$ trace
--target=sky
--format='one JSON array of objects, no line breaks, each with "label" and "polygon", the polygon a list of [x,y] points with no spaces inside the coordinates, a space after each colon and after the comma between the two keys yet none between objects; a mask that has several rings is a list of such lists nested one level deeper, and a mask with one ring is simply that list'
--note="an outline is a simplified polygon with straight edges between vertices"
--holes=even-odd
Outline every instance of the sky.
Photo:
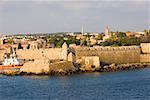
[{"label": "sky", "polygon": [[105,27],[107,26],[109,27],[111,31],[142,31],[146,29],[150,28],[150,0],[0,0],[0,34],[25,33],[41,33],[62,32],[79,32],[81,31],[81,27],[83,26],[85,31],[88,32],[103,32]]}]

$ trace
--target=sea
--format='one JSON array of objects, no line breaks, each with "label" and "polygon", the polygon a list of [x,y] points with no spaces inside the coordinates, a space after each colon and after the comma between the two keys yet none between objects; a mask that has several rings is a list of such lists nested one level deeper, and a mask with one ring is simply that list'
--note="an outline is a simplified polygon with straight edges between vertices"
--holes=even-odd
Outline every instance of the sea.
[{"label": "sea", "polygon": [[130,70],[126,71],[108,72],[94,72],[75,74],[68,76],[38,76],[34,75],[22,76],[8,76],[0,75],[0,100],[150,100],[150,68],[144,68],[142,69]]}]

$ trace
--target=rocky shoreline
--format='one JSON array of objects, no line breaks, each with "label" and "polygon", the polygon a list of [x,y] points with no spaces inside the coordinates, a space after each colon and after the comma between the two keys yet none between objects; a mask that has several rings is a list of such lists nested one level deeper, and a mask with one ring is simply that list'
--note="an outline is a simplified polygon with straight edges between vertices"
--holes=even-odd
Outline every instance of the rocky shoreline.
[{"label": "rocky shoreline", "polygon": [[10,76],[19,75],[51,75],[49,76],[56,75],[60,76],[71,75],[77,73],[92,72],[110,72],[117,71],[130,70],[142,68],[146,68],[150,67],[150,63],[133,63],[129,64],[120,64],[116,65],[118,64],[113,64],[102,66],[101,68],[97,69],[93,70],[95,69],[89,70],[84,70],[82,67],[82,69],[78,66],[75,67],[75,68],[67,70],[60,69],[56,71],[57,70],[51,70],[48,72],[44,72],[40,73],[36,74],[38,73],[28,73],[16,70],[8,70],[1,72],[1,74]]},{"label": "rocky shoreline", "polygon": [[117,71],[122,70],[120,71],[125,70],[129,70],[143,68],[150,67],[150,63],[132,63],[130,64],[117,64],[119,65],[115,64],[113,64],[102,66],[104,67],[99,70],[102,72],[111,72],[109,71],[113,72],[111,71]]}]

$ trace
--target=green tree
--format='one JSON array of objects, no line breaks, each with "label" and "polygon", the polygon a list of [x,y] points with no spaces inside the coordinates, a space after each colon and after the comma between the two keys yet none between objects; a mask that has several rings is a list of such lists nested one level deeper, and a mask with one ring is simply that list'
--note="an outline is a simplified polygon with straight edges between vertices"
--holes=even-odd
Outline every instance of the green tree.
[{"label": "green tree", "polygon": [[123,32],[119,32],[118,37],[121,39],[127,36],[126,35],[124,32]]},{"label": "green tree", "polygon": [[22,45],[21,44],[20,42],[18,45],[18,49],[23,49]]},{"label": "green tree", "polygon": [[64,42],[64,40],[60,40],[56,42],[56,47],[61,48]]},{"label": "green tree", "polygon": [[80,45],[80,40],[77,39],[75,42],[76,45]]},{"label": "green tree", "polygon": [[27,49],[30,49],[30,44],[28,44],[27,47]]},{"label": "green tree", "polygon": [[14,42],[13,39],[8,39],[8,43],[11,44],[15,43]]}]

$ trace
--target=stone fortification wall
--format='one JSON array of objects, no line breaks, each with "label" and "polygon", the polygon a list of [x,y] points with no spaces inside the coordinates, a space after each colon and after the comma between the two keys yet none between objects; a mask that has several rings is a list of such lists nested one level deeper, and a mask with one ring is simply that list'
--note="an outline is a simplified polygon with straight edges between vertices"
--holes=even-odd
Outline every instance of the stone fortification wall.
[{"label": "stone fortification wall", "polygon": [[99,56],[101,62],[106,63],[114,63],[118,64],[125,63],[135,63],[140,62],[140,47],[138,46],[128,46],[112,47],[102,47],[98,46],[100,47],[82,47],[74,48],[75,53],[77,62],[84,56]]},{"label": "stone fortification wall", "polygon": [[141,54],[140,57],[140,62],[150,62],[150,54]]},{"label": "stone fortification wall", "polygon": [[50,59],[48,60],[53,59],[60,59],[67,60],[67,45],[65,42],[62,46],[62,48],[55,48],[41,49],[43,48],[39,49],[32,49],[18,50],[16,52],[18,56],[19,59]]},{"label": "stone fortification wall", "polygon": [[32,49],[26,50],[17,50],[17,52],[18,58],[23,59],[42,59],[46,58],[51,59],[63,59],[62,56],[62,48],[51,48],[49,49],[38,49],[30,50]]},{"label": "stone fortification wall", "polygon": [[141,43],[140,47],[141,46],[142,53],[150,53],[150,43]]}]

